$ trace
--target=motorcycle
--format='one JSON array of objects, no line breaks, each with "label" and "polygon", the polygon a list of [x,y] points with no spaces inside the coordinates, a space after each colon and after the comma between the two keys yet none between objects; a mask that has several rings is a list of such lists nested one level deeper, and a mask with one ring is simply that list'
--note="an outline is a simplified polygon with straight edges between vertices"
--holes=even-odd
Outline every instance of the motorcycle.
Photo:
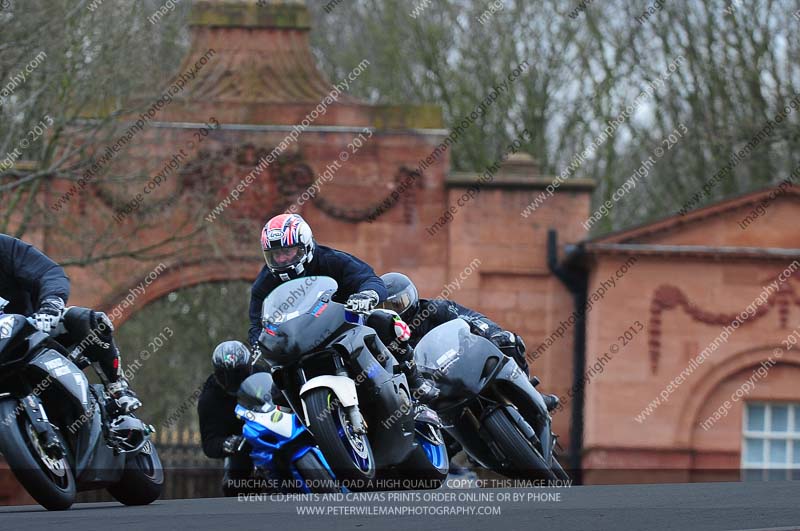
[{"label": "motorcycle", "polygon": [[163,484],[163,469],[155,447],[148,437],[154,430],[132,415],[118,415],[116,402],[108,395],[102,385],[90,385],[82,369],[91,364],[77,348],[70,352],[48,335],[35,328],[30,319],[20,315],[2,313],[8,302],[0,297],[0,451],[17,479],[34,499],[48,510],[65,510],[73,504],[77,491],[105,488],[118,501],[127,505],[147,505],[160,496]]},{"label": "motorcycle", "polygon": [[413,401],[408,383],[397,362],[372,328],[365,325],[365,314],[352,313],[332,298],[339,286],[334,279],[322,276],[302,278],[283,283],[266,298],[262,307],[263,330],[259,339],[265,360],[269,365],[276,384],[293,410],[302,413],[302,420],[311,432],[337,479],[350,489],[383,487],[400,488],[411,483],[397,480],[413,480],[417,488],[438,488],[448,473],[449,463],[438,417],[433,411]]},{"label": "motorcycle", "polygon": [[441,393],[432,406],[442,419],[447,433],[460,443],[470,458],[482,466],[514,479],[537,480],[569,480],[554,453],[557,437],[551,431],[551,418],[541,395],[512,358],[507,356],[490,341],[479,335],[473,334],[467,321],[456,319],[436,327],[423,337],[415,349],[415,360],[422,374],[436,383]]},{"label": "motorcycle", "polygon": [[241,385],[237,396],[236,417],[244,421],[243,436],[251,448],[250,455],[261,484],[271,491],[312,493],[341,492],[330,467],[314,441],[312,435],[293,412],[272,403],[272,377],[266,373],[258,373],[248,377]]}]

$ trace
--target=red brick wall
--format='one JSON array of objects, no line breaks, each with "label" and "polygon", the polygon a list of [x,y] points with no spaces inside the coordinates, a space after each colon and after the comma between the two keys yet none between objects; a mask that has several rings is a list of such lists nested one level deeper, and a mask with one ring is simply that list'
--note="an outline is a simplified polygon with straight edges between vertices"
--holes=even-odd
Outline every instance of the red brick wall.
[{"label": "red brick wall", "polygon": [[[606,351],[636,319],[645,326],[586,386],[585,467],[596,470],[595,481],[604,482],[602,470],[610,468],[726,469],[739,468],[742,439],[742,410],[745,400],[799,401],[800,394],[795,383],[800,372],[798,352],[788,351],[743,400],[733,402],[727,416],[705,431],[699,426],[738,389],[800,323],[800,283],[796,274],[781,286],[757,316],[749,317],[648,416],[640,423],[635,419],[697,355],[712,343],[735,315],[743,311],[792,261],[787,259],[733,259],[711,253],[705,256],[676,255],[663,252],[640,256],[638,261],[590,312],[587,324],[587,367]],[[768,210],[771,222],[760,220],[743,232],[737,221],[750,210],[738,209],[625,243],[734,246],[748,245],[792,250],[800,239],[796,233],[797,201],[793,196],[778,200]],[[588,291],[595,291],[627,258],[626,254],[596,253]],[[684,480],[694,477],[687,471]]]}]

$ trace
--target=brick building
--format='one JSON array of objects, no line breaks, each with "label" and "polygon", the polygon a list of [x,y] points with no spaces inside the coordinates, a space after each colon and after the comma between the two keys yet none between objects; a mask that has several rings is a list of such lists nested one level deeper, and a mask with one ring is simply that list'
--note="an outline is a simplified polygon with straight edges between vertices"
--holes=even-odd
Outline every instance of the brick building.
[{"label": "brick building", "polygon": [[[526,338],[533,369],[543,382],[540,389],[560,395],[564,404],[554,416],[554,426],[574,465],[582,463],[587,482],[611,481],[608,469],[674,469],[678,480],[699,479],[701,469],[739,469],[745,437],[752,466],[760,448],[762,458],[800,463],[800,407],[786,405],[800,400],[800,392],[791,385],[800,374],[800,355],[791,349],[710,430],[700,427],[800,323],[795,280],[782,282],[760,308],[640,422],[635,417],[770,283],[799,255],[798,193],[794,189],[774,200],[764,215],[742,230],[738,223],[769,192],[760,192],[601,238],[588,239],[582,223],[589,215],[593,182],[579,179],[565,181],[528,216],[521,215],[553,183],[528,156],[511,156],[478,194],[464,203],[464,194],[481,179],[478,174],[450,172],[448,150],[439,148],[448,136],[438,108],[431,106],[373,106],[332,90],[345,80],[326,80],[315,67],[308,43],[308,12],[301,1],[257,7],[254,0],[215,1],[197,0],[191,12],[192,46],[180,73],[202,63],[194,76],[136,138],[125,160],[155,176],[185,149],[180,171],[152,193],[162,206],[147,215],[155,233],[168,231],[187,216],[187,205],[210,212],[232,194],[261,158],[278,150],[280,157],[239,192],[197,236],[188,250],[165,261],[166,267],[131,307],[125,306],[118,323],[172,291],[206,282],[253,279],[264,262],[255,243],[261,226],[269,216],[293,207],[311,223],[318,241],[362,256],[380,273],[397,270],[410,274],[427,298],[443,293],[484,313]],[[111,310],[157,265],[121,258],[86,268],[70,268],[75,296],[71,303]],[[118,205],[97,187],[69,207],[69,214],[101,225],[119,214]],[[67,248],[42,233],[28,236],[56,259],[68,256]],[[212,119],[220,124],[200,148],[192,149],[193,133]],[[453,204],[458,212],[432,235],[428,231]],[[749,404],[750,430],[743,432],[743,404]],[[55,182],[48,203],[70,184]],[[128,216],[123,223],[141,223],[144,213]]]},{"label": "brick building", "polygon": [[[740,467],[747,469],[742,476],[757,478],[796,477],[800,458],[800,393],[796,386],[800,372],[800,351],[793,347],[800,324],[800,276],[800,228],[797,224],[800,194],[796,187],[763,190],[649,224],[582,242],[568,259],[588,270],[588,293],[598,291],[634,256],[635,261],[595,308],[586,314],[586,400],[582,459],[587,479],[610,476],[599,471],[628,468],[664,471],[638,477],[662,477],[683,481],[710,478],[738,478]],[[599,361],[600,367],[589,375]]]}]

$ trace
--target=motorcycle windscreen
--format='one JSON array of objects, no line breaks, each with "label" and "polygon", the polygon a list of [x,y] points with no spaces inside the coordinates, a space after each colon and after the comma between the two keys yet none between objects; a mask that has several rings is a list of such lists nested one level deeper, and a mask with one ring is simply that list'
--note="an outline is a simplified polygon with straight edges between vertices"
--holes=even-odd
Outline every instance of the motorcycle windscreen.
[{"label": "motorcycle windscreen", "polygon": [[275,365],[289,363],[320,345],[345,322],[345,310],[342,304],[331,302],[332,297],[338,287],[336,281],[328,277],[309,277],[288,282],[271,293],[263,305],[263,329],[258,341],[264,348],[264,358]]},{"label": "motorcycle windscreen", "polygon": [[415,349],[415,360],[422,373],[436,382],[442,393],[442,400],[454,403],[478,394],[490,379],[501,361],[502,353],[490,342],[484,338],[472,334],[468,324],[461,319],[455,319],[436,327],[423,337]]},{"label": "motorcycle windscreen", "polygon": [[264,405],[272,406],[272,389],[274,384],[272,377],[269,373],[262,372],[251,375],[243,381],[237,393],[237,402],[245,408],[253,410],[260,410]]},{"label": "motorcycle windscreen", "polygon": [[0,314],[0,366],[4,366],[11,365],[23,362],[30,354],[27,339],[30,334],[36,330],[33,327],[24,316],[12,314]]},{"label": "motorcycle windscreen", "polygon": [[276,325],[286,322],[307,312],[313,308],[319,300],[325,298],[330,299],[338,288],[338,283],[332,278],[324,276],[306,277],[287,281],[272,291],[264,301],[262,305],[262,323],[265,327],[269,324]]},{"label": "motorcycle windscreen", "polygon": [[469,325],[461,319],[455,319],[435,327],[422,338],[415,348],[415,359],[418,366],[430,372],[443,369],[456,360],[461,353],[470,333]]}]

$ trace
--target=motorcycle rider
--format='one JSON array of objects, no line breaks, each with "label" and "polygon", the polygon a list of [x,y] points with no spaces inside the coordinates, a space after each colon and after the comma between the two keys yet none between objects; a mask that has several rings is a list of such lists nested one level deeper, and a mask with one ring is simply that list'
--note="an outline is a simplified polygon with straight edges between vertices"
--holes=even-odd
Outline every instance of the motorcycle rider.
[{"label": "motorcycle rider", "polygon": [[50,335],[66,348],[78,350],[92,362],[106,389],[117,404],[118,413],[124,414],[134,411],[142,405],[136,394],[130,389],[121,369],[120,354],[113,336],[113,325],[107,314],[80,307],[65,307],[70,294],[70,282],[62,267],[32,245],[0,232],[0,296],[9,301],[4,312],[30,316],[35,327],[41,331]]},{"label": "motorcycle rider", "polygon": [[[262,330],[262,303],[271,291],[286,281],[307,276],[330,276],[338,283],[338,290],[332,299],[336,302],[344,303],[347,309],[358,312],[371,312],[387,295],[385,284],[369,265],[350,254],[315,243],[311,228],[299,214],[281,214],[270,219],[263,228],[261,234],[261,245],[266,263],[251,288],[249,341],[254,350],[259,350],[258,338]],[[432,382],[421,377],[413,364],[407,362],[410,355],[402,340],[402,326],[396,323],[395,316],[382,312],[373,312],[368,316],[367,325],[375,328],[383,343],[395,343],[390,350],[398,359],[416,396],[422,401],[431,401],[438,392]]]},{"label": "motorcycle rider", "polygon": [[[503,353],[513,358],[522,370],[529,376],[529,369],[525,353],[525,343],[520,336],[510,331],[505,330],[482,314],[450,300],[442,299],[420,299],[415,285],[408,276],[397,272],[391,272],[380,276],[387,288],[388,294],[387,298],[379,304],[379,307],[395,311],[409,325],[411,333],[409,343],[414,348],[431,329],[444,323],[459,318],[465,320],[470,326],[472,333],[482,336],[494,343]],[[559,404],[558,398],[554,395],[541,394],[549,411],[553,411]]]},{"label": "motorcycle rider", "polygon": [[239,386],[252,372],[257,372],[254,368],[255,357],[247,347],[239,341],[232,340],[220,343],[215,349],[212,355],[213,372],[206,381],[199,397],[197,407],[200,429],[202,449],[206,456],[213,459],[224,459],[223,494],[227,497],[256,490],[248,481],[253,479],[253,464],[249,454],[251,448],[246,444],[242,445],[243,439],[242,435],[243,421],[235,416],[235,410]]}]

